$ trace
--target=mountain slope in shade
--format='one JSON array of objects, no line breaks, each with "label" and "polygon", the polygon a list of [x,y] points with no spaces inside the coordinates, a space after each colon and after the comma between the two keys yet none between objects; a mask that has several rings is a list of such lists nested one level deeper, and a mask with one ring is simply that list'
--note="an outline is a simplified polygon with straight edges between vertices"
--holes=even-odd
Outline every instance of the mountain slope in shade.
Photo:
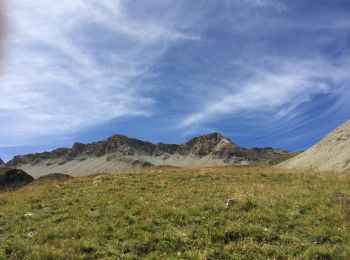
[{"label": "mountain slope in shade", "polygon": [[321,171],[335,171],[339,172],[350,171],[350,120],[329,134],[317,144],[306,151],[291,159],[281,163],[280,166],[284,168],[290,168],[309,169]]},{"label": "mountain slope in shade", "polygon": [[194,138],[186,143],[181,145],[175,144],[166,144],[162,143],[154,144],[125,136],[121,135],[116,135],[112,136],[106,140],[89,144],[76,143],[70,148],[60,148],[50,152],[41,153],[16,156],[6,164],[9,167],[15,167],[23,170],[35,177],[39,177],[51,173],[62,173],[74,176],[85,175],[102,172],[107,172],[116,171],[129,168],[168,165],[182,167],[213,166],[238,165],[254,165],[263,161],[267,161],[288,153],[282,150],[270,148],[255,148],[251,150],[242,148],[234,144],[227,138],[218,133],[213,133]]},{"label": "mountain slope in shade", "polygon": [[3,165],[4,163],[4,162],[0,157],[0,165]]}]

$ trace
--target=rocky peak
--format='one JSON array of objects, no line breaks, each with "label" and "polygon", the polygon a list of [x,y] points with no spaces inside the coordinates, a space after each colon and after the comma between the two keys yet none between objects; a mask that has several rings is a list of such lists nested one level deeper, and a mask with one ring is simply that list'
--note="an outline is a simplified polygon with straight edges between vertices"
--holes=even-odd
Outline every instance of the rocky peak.
[{"label": "rocky peak", "polygon": [[215,146],[221,142],[232,143],[230,140],[221,134],[216,132],[213,133],[199,136],[192,139],[186,143],[184,144],[187,146],[191,146],[199,144],[203,144],[205,143],[210,144]]},{"label": "rocky peak", "polygon": [[112,136],[106,140],[106,153],[117,152],[128,153],[131,155],[135,153],[147,153],[147,154],[151,153],[154,149],[154,144],[133,138],[130,138],[126,136],[122,135],[114,135]]},{"label": "rocky peak", "polygon": [[130,138],[124,135],[113,135],[109,137],[106,141],[108,143],[118,144],[121,145],[130,143],[130,140],[133,138]]},{"label": "rocky peak", "polygon": [[192,139],[186,143],[184,145],[185,151],[195,155],[199,155],[202,156],[207,155],[214,152],[226,147],[237,148],[237,146],[230,141],[230,140],[219,133],[215,132],[207,135],[203,135]]},{"label": "rocky peak", "polygon": [[4,163],[4,162],[0,157],[0,165],[3,165]]}]

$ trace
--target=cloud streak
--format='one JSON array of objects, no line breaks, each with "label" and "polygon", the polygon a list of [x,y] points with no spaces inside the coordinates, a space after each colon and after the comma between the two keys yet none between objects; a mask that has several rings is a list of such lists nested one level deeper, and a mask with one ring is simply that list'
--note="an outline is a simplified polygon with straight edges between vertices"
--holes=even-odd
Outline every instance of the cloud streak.
[{"label": "cloud streak", "polygon": [[176,20],[165,20],[155,23],[150,20],[132,18],[127,9],[127,1],[79,1],[25,1],[17,0],[12,3],[12,46],[4,77],[1,82],[0,93],[2,101],[0,105],[0,119],[8,127],[0,129],[1,146],[24,145],[39,141],[46,136],[57,136],[71,134],[82,129],[114,119],[127,116],[150,116],[155,100],[148,94],[149,90],[139,82],[151,75],[147,72],[172,43],[187,40],[196,40],[197,36],[184,33],[176,29]]},{"label": "cloud streak", "polygon": [[[233,80],[225,83],[230,87],[218,97],[206,93],[206,96],[214,96],[212,100],[205,98],[198,111],[185,117],[180,125],[182,128],[194,127],[213,120],[219,120],[226,115],[235,116],[235,115],[248,116],[261,114],[265,113],[277,118],[296,118],[301,111],[299,108],[304,104],[313,100],[317,95],[324,94],[328,94],[337,95],[339,100],[346,93],[350,93],[350,88],[345,87],[341,87],[344,82],[349,85],[350,77],[346,72],[350,69],[350,64],[346,63],[334,65],[328,63],[320,58],[316,58],[312,60],[295,61],[265,58],[259,57],[263,60],[264,68],[258,67],[247,64],[240,63],[239,66],[250,72],[254,75],[242,80]],[[272,67],[277,68],[276,70],[265,70]]]},{"label": "cloud streak", "polygon": [[[281,145],[285,148],[299,149],[311,144],[327,131],[349,118],[350,71],[349,5],[345,0],[332,4],[326,1],[238,0],[213,1],[161,0],[138,1],[124,0],[81,0],[67,1],[39,0],[35,1],[13,0],[8,8],[11,12],[9,52],[0,81],[0,147],[12,155],[14,150],[23,151],[35,150],[34,145],[41,147],[66,146],[77,140],[84,141],[95,141],[114,133],[122,133],[144,139],[159,141],[183,142],[191,136],[212,131],[221,131],[242,145],[251,145],[251,139],[257,145]],[[27,146],[18,149],[14,146]]]}]

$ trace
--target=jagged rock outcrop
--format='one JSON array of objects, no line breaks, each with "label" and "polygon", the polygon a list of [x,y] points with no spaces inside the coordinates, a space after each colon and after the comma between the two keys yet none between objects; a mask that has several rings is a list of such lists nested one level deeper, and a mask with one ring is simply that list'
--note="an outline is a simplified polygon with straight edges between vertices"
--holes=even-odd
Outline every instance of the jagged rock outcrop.
[{"label": "jagged rock outcrop", "polygon": [[4,165],[5,164],[3,160],[0,158],[0,165]]},{"label": "jagged rock outcrop", "polygon": [[11,190],[25,185],[33,181],[35,179],[22,170],[18,169],[4,168],[0,168],[0,190]]},{"label": "jagged rock outcrop", "polygon": [[155,144],[121,135],[114,135],[106,140],[89,144],[76,143],[70,148],[62,148],[49,152],[17,156],[7,163],[8,166],[15,167],[23,169],[37,177],[47,174],[47,172],[55,172],[66,173],[74,176],[100,172],[113,171],[127,168],[169,165],[180,167],[236,165],[244,165],[257,164],[262,160],[275,158],[278,155],[289,152],[268,148],[264,148],[252,150],[241,148],[219,133],[213,133],[194,138],[184,144],[167,144],[161,143]]},{"label": "jagged rock outcrop", "polygon": [[290,169],[294,168],[303,169],[308,169],[322,171],[334,171],[341,172],[350,171],[350,120],[329,134],[318,143],[306,151],[291,159],[284,162],[279,165],[281,167]]}]

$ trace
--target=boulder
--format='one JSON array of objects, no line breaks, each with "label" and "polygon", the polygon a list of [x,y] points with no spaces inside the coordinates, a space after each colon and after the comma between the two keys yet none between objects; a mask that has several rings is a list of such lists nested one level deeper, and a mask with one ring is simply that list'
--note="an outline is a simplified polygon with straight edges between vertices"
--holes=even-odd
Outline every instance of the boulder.
[{"label": "boulder", "polygon": [[9,190],[21,187],[35,180],[34,179],[34,178],[22,170],[17,169],[3,168],[1,169],[0,170],[0,190]]}]

